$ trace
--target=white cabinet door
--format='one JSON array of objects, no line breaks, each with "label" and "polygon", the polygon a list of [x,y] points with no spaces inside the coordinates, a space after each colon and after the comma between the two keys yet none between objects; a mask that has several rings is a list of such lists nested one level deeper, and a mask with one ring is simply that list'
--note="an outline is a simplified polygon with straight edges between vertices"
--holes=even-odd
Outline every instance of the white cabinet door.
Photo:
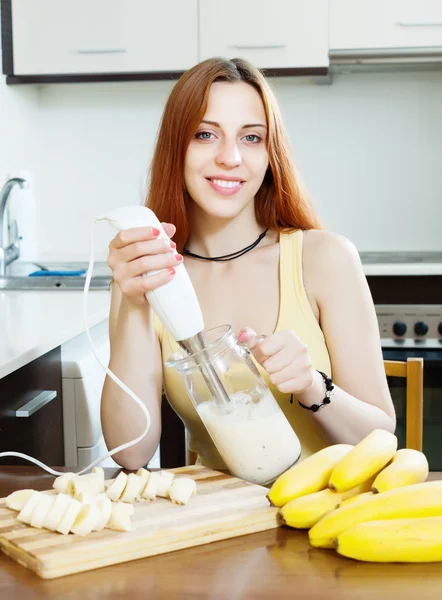
[{"label": "white cabinet door", "polygon": [[398,48],[425,48],[442,46],[442,0],[330,0],[330,50],[339,49],[365,49]]},{"label": "white cabinet door", "polygon": [[132,72],[178,71],[191,67],[198,61],[197,22],[197,0],[12,0],[12,12],[14,75],[111,73]]},{"label": "white cabinet door", "polygon": [[291,68],[324,67],[328,66],[328,0],[222,0],[200,0],[199,6],[200,10],[199,28],[201,60],[214,56],[223,56],[229,58],[238,57],[247,59],[261,68]]}]

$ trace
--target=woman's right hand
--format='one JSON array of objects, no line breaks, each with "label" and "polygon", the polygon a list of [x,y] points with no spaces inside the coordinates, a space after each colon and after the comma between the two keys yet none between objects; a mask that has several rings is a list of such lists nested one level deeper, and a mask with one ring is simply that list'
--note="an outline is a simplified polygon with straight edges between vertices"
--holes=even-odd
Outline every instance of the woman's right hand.
[{"label": "woman's right hand", "polygon": [[[183,257],[175,252],[175,243],[159,237],[159,230],[151,227],[138,227],[121,231],[114,237],[109,246],[108,264],[112,271],[114,280],[119,286],[123,294],[134,303],[140,305],[146,302],[145,293],[167,283],[175,274],[175,267],[182,263]],[[174,225],[167,223],[161,223],[169,238],[173,236],[176,230]],[[161,269],[159,273],[146,277],[141,277],[145,273]]]}]

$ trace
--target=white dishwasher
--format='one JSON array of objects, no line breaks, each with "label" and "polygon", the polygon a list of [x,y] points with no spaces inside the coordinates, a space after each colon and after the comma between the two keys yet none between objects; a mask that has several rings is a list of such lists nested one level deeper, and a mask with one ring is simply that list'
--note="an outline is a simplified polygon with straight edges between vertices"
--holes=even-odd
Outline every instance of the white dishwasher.
[{"label": "white dishwasher", "polygon": [[[108,452],[102,433],[100,415],[101,395],[105,377],[105,373],[95,357],[90,347],[86,333],[82,333],[61,346],[63,413],[65,466],[70,467],[83,468],[99,457],[104,455]],[[109,361],[108,319],[90,329],[95,349],[102,363],[107,366]],[[159,467],[159,446],[148,466],[153,467]],[[108,458],[101,462],[101,466],[110,467],[118,466],[112,458]]]}]

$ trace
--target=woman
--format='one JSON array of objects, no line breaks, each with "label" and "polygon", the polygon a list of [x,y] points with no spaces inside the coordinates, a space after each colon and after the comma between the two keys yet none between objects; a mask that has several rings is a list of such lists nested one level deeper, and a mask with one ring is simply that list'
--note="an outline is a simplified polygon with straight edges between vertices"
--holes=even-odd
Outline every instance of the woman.
[{"label": "woman", "polygon": [[[144,293],[166,283],[175,275],[174,267],[184,260],[202,309],[206,329],[228,323],[253,350],[263,376],[300,439],[304,457],[334,442],[355,444],[375,428],[395,431],[395,415],[384,372],[377,322],[373,305],[356,248],[341,236],[321,230],[295,175],[278,106],[268,83],[256,68],[241,59],[227,60],[214,57],[194,67],[178,80],[165,107],[152,165],[147,205],[154,211],[175,243],[158,239],[158,231],[150,228],[133,228],[120,233],[111,241],[108,263],[113,272],[112,299],[110,314],[111,369],[143,399],[153,418],[150,432],[140,443],[114,456],[120,465],[132,470],[148,463],[158,446],[161,430],[162,365],[178,347],[147,304]],[[140,435],[145,425],[138,406],[107,377],[102,395],[102,425],[107,445],[111,449]],[[225,467],[176,374],[166,368],[163,381],[169,401],[185,423],[189,436],[189,448],[199,454],[199,462],[214,469]],[[333,378],[334,389],[330,402],[314,413],[313,405],[321,405],[326,395],[326,383],[321,372]],[[159,269],[160,273],[144,279],[140,274]]]}]

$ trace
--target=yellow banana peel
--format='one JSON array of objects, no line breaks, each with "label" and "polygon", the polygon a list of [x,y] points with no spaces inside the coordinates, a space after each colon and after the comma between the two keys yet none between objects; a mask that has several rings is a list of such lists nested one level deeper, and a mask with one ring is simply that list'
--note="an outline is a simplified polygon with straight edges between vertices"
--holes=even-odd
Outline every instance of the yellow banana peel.
[{"label": "yellow banana peel", "polygon": [[373,483],[373,493],[384,492],[396,488],[426,481],[429,471],[428,460],[422,452],[412,449],[402,449],[397,451],[393,457],[392,462],[378,474]]},{"label": "yellow banana peel", "polygon": [[267,496],[268,500],[273,506],[282,507],[290,501],[296,498],[327,488],[331,472],[342,459],[347,454],[353,449],[353,445],[341,444],[337,444],[325,448],[308,457],[278,477],[271,487]]},{"label": "yellow banana peel", "polygon": [[380,429],[374,430],[353,448],[337,465],[333,470],[330,476],[329,485],[330,489],[337,492],[343,492],[348,490],[376,475],[386,466],[393,457],[397,449],[397,439],[395,435],[387,431]]},{"label": "yellow banana peel", "polygon": [[442,516],[442,480],[411,485],[391,490],[378,494],[374,494],[373,497],[363,502],[355,503],[334,510],[325,516],[309,530],[309,538],[311,545],[317,547],[332,548],[334,539],[338,537],[341,533],[359,523],[375,520]]},{"label": "yellow banana peel", "polygon": [[372,521],[358,524],[341,533],[335,541],[336,550],[340,554],[347,557],[363,561],[376,562],[433,562],[442,561],[442,516],[437,517],[413,518]]}]

